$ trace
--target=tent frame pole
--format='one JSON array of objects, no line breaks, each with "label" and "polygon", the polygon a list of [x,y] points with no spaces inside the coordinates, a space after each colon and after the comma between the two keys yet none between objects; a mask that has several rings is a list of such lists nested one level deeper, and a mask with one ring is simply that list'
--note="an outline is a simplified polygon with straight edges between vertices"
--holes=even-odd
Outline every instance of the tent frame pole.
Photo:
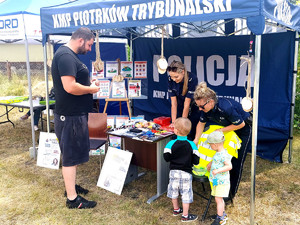
[{"label": "tent frame pole", "polygon": [[[49,83],[48,77],[48,73],[47,58],[47,44],[49,44],[49,42],[45,43],[45,44],[43,48],[44,52],[43,50],[44,62],[44,73],[46,85],[46,106],[47,122],[47,131],[49,134],[50,130],[50,119],[49,114],[50,116],[49,111],[49,87],[48,83]],[[49,37],[50,36],[46,37],[49,38]]]},{"label": "tent frame pole", "polygon": [[292,152],[293,134],[293,124],[294,118],[295,104],[296,92],[297,74],[297,65],[298,57],[299,39],[299,34],[296,30],[295,32],[295,39],[296,37],[295,44],[294,62],[293,81],[292,97],[291,108],[290,127],[290,131],[289,146],[288,163],[291,163],[292,161]]},{"label": "tent frame pole", "polygon": [[31,122],[32,138],[33,154],[33,158],[36,159],[36,151],[35,140],[34,121],[33,103],[32,100],[32,90],[31,85],[32,87],[31,80],[30,64],[29,59],[29,52],[28,41],[26,31],[26,27],[25,23],[24,14],[22,14],[23,23],[24,29],[25,50],[26,56],[26,65],[27,73],[28,85],[29,99],[31,118]]},{"label": "tent frame pole", "polygon": [[253,107],[253,114],[252,135],[252,150],[251,171],[251,184],[250,215],[250,224],[253,225],[255,224],[254,218],[255,214],[255,185],[256,163],[256,154],[257,142],[258,120],[258,111],[259,89],[260,72],[261,50],[261,35],[256,35],[255,44],[255,73],[254,86]]}]

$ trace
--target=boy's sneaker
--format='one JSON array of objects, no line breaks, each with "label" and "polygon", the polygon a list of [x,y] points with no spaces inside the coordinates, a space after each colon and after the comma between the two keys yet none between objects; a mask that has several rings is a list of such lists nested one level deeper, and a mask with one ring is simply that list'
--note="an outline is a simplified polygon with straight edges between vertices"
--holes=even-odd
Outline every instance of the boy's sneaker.
[{"label": "boy's sneaker", "polygon": [[[218,214],[216,214],[209,217],[209,218],[213,220],[215,220],[217,218]],[[228,219],[227,215],[225,212],[223,215],[223,220],[227,221]]]},{"label": "boy's sneaker", "polygon": [[173,211],[173,216],[179,216],[177,215],[182,214],[183,210],[182,208],[181,209],[180,207],[178,211],[174,210]]},{"label": "boy's sneaker", "polygon": [[94,208],[97,204],[97,202],[93,201],[89,201],[85,199],[79,195],[77,195],[77,196],[74,202],[73,202],[68,199],[67,198],[66,205],[67,207],[71,209],[74,208],[82,209],[89,208]]},{"label": "boy's sneaker", "polygon": [[222,225],[226,224],[226,221],[228,219],[227,216],[226,217],[227,218],[225,221],[225,218],[224,219],[221,217],[217,215],[217,216],[211,225],[221,225],[222,223]]},{"label": "boy's sneaker", "polygon": [[[79,185],[78,186],[76,183],[75,188],[77,194],[83,194],[85,195],[90,191],[84,188]],[[65,191],[64,195],[66,198],[67,194],[66,191]]]},{"label": "boy's sneaker", "polygon": [[184,222],[189,222],[194,221],[198,219],[198,216],[193,214],[188,214],[187,218],[186,216],[185,218],[182,214],[181,221]]}]

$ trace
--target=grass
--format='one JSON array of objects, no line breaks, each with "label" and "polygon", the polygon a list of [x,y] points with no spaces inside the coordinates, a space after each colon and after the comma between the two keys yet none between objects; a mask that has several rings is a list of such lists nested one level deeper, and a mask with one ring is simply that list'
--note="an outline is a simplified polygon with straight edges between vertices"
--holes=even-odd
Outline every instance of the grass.
[{"label": "grass", "polygon": [[[0,124],[0,218],[1,224],[125,224],[182,224],[179,217],[172,217],[172,208],[170,200],[164,195],[150,205],[145,202],[156,193],[156,176],[154,172],[148,171],[145,175],[125,186],[121,195],[116,195],[96,186],[100,171],[100,161],[99,156],[91,156],[90,161],[78,167],[77,183],[82,185],[90,190],[87,198],[98,202],[97,208],[86,210],[70,210],[65,207],[64,185],[60,170],[52,170],[36,166],[36,160],[30,158],[28,149],[32,144],[30,121],[21,121],[17,118],[24,114],[14,109],[10,115],[11,120],[15,123],[15,129],[10,123]],[[280,164],[257,158],[256,175],[255,222],[259,224],[283,224],[292,225],[300,222],[298,201],[300,201],[300,134],[296,134],[293,141],[292,164],[287,163],[288,157],[288,149],[285,150],[283,155],[284,163]],[[229,217],[228,224],[250,224],[251,155],[247,155],[243,175],[239,190],[233,204],[225,206]],[[200,216],[204,211],[207,202],[194,194],[194,202],[191,206],[190,211]],[[216,206],[213,200],[209,210],[209,215],[216,213]],[[212,224],[208,219],[203,222],[199,220],[191,224]],[[195,190],[201,191],[200,184],[193,184]],[[0,116],[4,113],[5,108],[0,106]],[[40,82],[38,80],[33,82],[33,86]],[[40,134],[36,132],[36,139]],[[2,90],[0,85],[0,94]]]}]

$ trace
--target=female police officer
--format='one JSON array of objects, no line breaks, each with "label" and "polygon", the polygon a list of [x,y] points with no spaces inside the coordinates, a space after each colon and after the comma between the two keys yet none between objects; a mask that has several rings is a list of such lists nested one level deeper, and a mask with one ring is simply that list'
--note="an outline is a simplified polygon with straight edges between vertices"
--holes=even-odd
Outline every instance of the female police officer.
[{"label": "female police officer", "polygon": [[198,120],[197,112],[199,112],[198,108],[193,103],[193,97],[195,89],[198,83],[198,80],[196,75],[187,71],[185,65],[181,62],[177,61],[173,61],[167,69],[169,74],[168,81],[168,92],[171,99],[171,115],[172,123],[179,117],[183,117],[187,118],[188,117],[191,121],[193,125],[190,133],[188,136],[190,140],[194,140],[195,131]]},{"label": "female police officer", "polygon": [[212,89],[208,88],[206,82],[201,82],[196,88],[195,92],[194,97],[195,102],[199,108],[200,112],[200,120],[197,125],[195,138],[194,141],[197,144],[202,133],[204,129],[206,122],[213,122],[219,125],[224,126],[221,130],[222,132],[233,131],[237,134],[242,141],[240,150],[238,150],[238,158],[232,158],[232,163],[233,167],[230,173],[230,194],[233,199],[238,189],[242,173],[243,166],[246,156],[247,152],[250,148],[251,130],[251,115],[243,110],[241,104],[232,99],[222,98],[216,96],[216,93]]}]

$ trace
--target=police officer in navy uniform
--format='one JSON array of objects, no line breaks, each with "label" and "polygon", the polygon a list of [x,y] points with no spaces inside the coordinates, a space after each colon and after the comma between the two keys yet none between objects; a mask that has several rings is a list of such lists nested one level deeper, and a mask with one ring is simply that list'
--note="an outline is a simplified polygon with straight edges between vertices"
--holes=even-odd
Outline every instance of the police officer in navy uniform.
[{"label": "police officer in navy uniform", "polygon": [[238,189],[242,174],[243,166],[246,157],[247,151],[250,151],[251,145],[251,126],[252,116],[247,112],[243,111],[241,104],[232,99],[228,98],[217,98],[216,93],[212,89],[208,88],[206,82],[201,82],[197,87],[195,91],[194,98],[195,102],[199,108],[200,112],[200,118],[196,129],[196,133],[194,141],[197,145],[205,126],[206,122],[213,122],[219,125],[224,126],[224,128],[220,129],[223,132],[234,131],[239,137],[242,140],[241,147],[238,151],[238,158],[232,158],[232,163],[233,167],[230,173],[230,195],[233,199]]},{"label": "police officer in navy uniform", "polygon": [[177,118],[182,117],[189,118],[192,123],[192,127],[191,131],[188,136],[189,140],[194,140],[196,125],[198,121],[199,115],[198,116],[199,111],[195,104],[193,104],[193,97],[195,89],[198,83],[198,80],[196,75],[192,73],[187,71],[185,65],[181,62],[177,61],[173,61],[167,69],[169,75],[168,78],[168,93],[171,99],[171,114],[172,124]]}]

